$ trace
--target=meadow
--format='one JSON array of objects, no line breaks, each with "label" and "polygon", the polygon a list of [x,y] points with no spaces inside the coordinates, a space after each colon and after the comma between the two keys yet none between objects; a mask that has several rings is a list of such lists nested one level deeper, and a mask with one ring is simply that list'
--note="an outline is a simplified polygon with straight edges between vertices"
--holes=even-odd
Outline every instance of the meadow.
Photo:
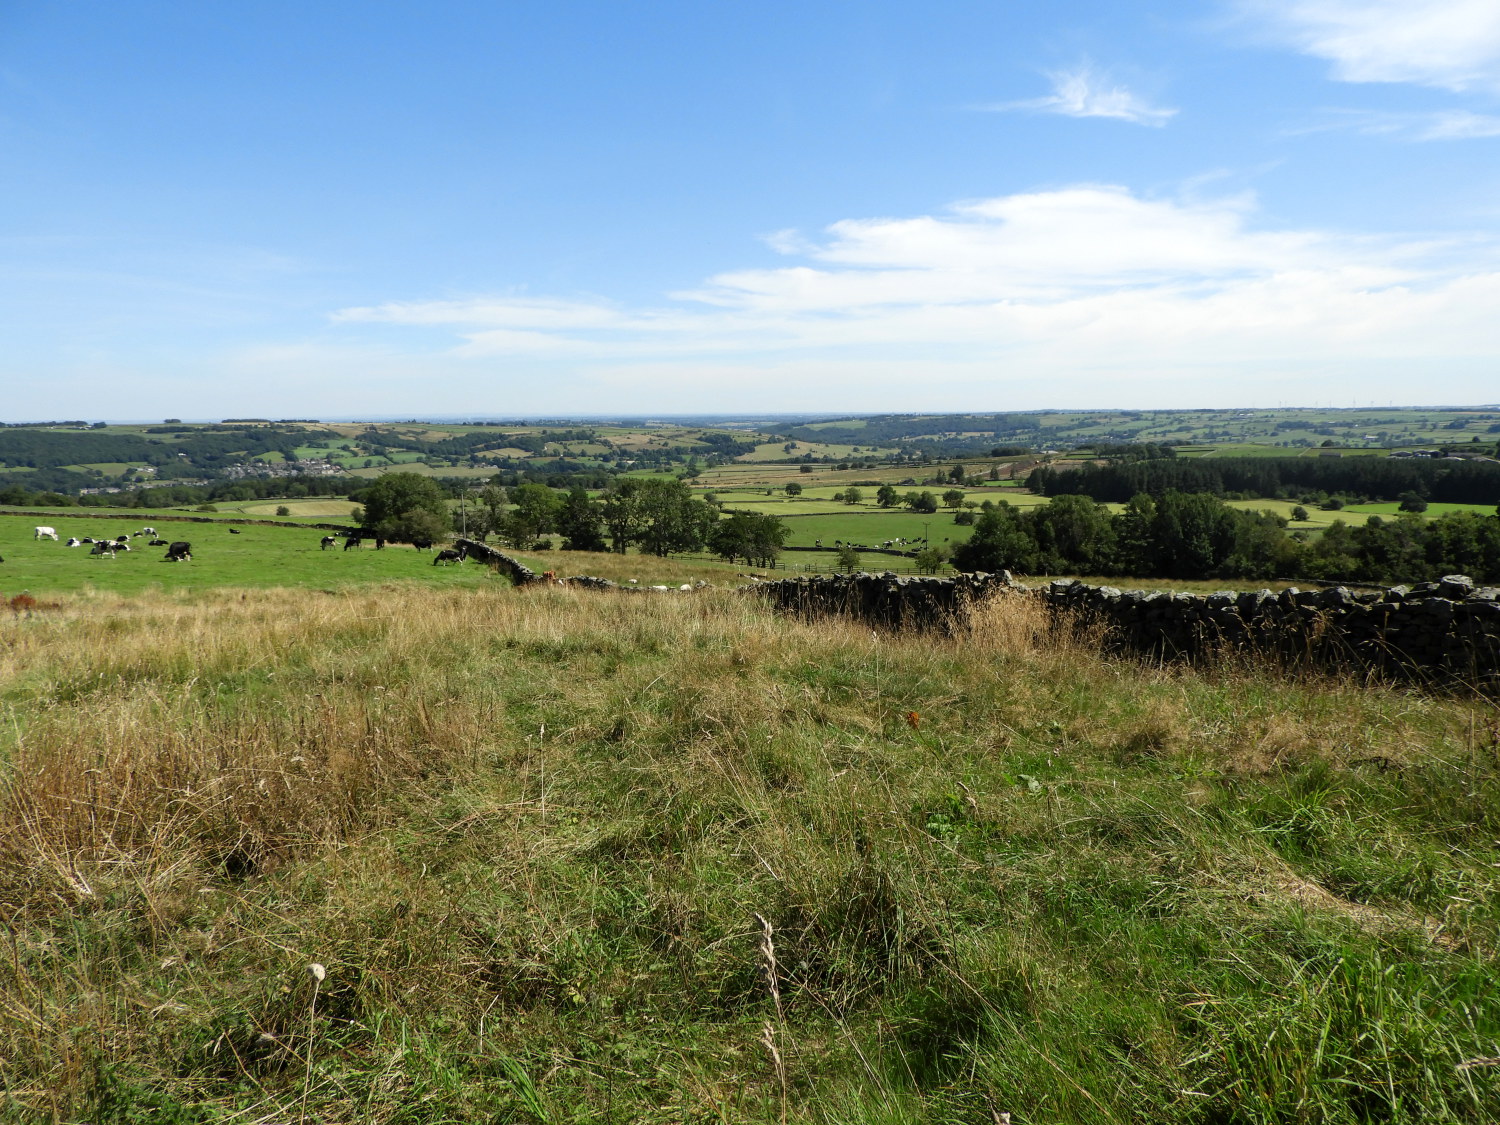
[{"label": "meadow", "polygon": [[[193,558],[181,563],[165,563],[166,549],[145,547],[146,539],[134,541],[131,551],[112,558],[89,555],[89,546],[65,547],[68,536],[104,538],[137,531],[153,518],[139,515],[129,520],[96,517],[83,510],[76,516],[0,515],[0,593],[12,596],[23,591],[40,598],[103,591],[127,595],[151,592],[202,592],[227,587],[259,588],[285,586],[328,588],[411,579],[438,586],[472,586],[497,580],[487,568],[473,566],[432,566],[433,554],[396,544],[377,552],[370,543],[360,549],[342,550],[342,542],[325,552],[319,545],[326,532],[315,528],[220,522],[154,522],[163,539],[191,542]],[[62,539],[58,542],[31,538],[38,523],[55,527]],[[229,534],[233,525],[241,534]]]},{"label": "meadow", "polygon": [[1285,673],[1246,661],[1197,670],[1102,658],[1095,638],[1058,630],[1025,598],[996,600],[955,636],[897,635],[842,621],[790,621],[731,591],[652,597],[494,584],[464,590],[399,581],[361,589],[79,595],[61,609],[0,618],[0,896],[8,938],[0,964],[0,1120],[20,1122],[756,1122],[993,1125],[1484,1123],[1499,1120],[1500,724],[1494,704]]}]

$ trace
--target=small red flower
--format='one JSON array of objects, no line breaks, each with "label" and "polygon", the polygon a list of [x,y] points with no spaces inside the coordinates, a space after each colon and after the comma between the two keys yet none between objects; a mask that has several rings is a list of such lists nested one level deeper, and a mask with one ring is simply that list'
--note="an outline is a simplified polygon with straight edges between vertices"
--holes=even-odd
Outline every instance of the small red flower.
[{"label": "small red flower", "polygon": [[919,712],[913,711],[908,711],[905,716],[907,722],[912,729],[918,729],[920,720]]}]

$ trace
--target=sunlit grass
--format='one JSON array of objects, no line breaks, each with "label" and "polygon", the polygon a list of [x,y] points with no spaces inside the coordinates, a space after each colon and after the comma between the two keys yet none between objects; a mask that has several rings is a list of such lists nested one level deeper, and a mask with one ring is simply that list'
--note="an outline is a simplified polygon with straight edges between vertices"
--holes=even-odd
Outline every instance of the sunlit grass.
[{"label": "sunlit grass", "polygon": [[[383,588],[78,599],[60,610],[0,619],[0,897],[9,939],[0,970],[0,1120],[291,1120],[348,1121],[734,1121],[1039,1122],[1493,1122],[1500,1114],[1492,1072],[1463,1063],[1500,1053],[1500,995],[1495,986],[1500,820],[1494,707],[1241,667],[1197,671],[1104,659],[1021,597],[987,604],[964,636],[899,636],[840,621],[793,622],[725,589],[662,598],[498,584],[478,589]],[[759,915],[768,923],[778,973],[772,992]]]}]

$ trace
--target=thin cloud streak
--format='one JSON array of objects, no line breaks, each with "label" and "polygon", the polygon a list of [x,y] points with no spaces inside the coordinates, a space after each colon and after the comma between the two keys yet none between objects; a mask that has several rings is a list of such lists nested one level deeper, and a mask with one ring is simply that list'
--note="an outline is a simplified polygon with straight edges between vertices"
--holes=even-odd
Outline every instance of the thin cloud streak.
[{"label": "thin cloud streak", "polygon": [[1052,72],[1048,74],[1053,86],[1053,93],[1046,97],[1008,102],[978,108],[992,112],[1026,111],[1048,113],[1078,118],[1109,118],[1152,127],[1162,127],[1177,113],[1178,109],[1152,106],[1123,86],[1109,85],[1086,64],[1072,70]]},{"label": "thin cloud streak", "polygon": [[1500,136],[1500,116],[1475,113],[1463,110],[1423,112],[1388,112],[1342,109],[1327,110],[1322,120],[1290,130],[1291,135],[1339,131],[1349,131],[1370,136],[1379,136],[1414,142],[1425,142],[1482,139]]}]

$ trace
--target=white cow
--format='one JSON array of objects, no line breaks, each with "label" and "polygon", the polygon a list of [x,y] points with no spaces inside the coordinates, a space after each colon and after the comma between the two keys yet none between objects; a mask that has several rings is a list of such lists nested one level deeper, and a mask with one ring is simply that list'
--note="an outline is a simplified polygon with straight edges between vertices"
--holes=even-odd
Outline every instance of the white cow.
[{"label": "white cow", "polygon": [[82,541],[75,537],[73,537],[68,540],[66,545],[69,547],[76,547],[82,545]]},{"label": "white cow", "polygon": [[59,535],[53,527],[47,526],[37,526],[34,530],[34,539],[39,540],[47,538],[57,542],[59,539]]}]

